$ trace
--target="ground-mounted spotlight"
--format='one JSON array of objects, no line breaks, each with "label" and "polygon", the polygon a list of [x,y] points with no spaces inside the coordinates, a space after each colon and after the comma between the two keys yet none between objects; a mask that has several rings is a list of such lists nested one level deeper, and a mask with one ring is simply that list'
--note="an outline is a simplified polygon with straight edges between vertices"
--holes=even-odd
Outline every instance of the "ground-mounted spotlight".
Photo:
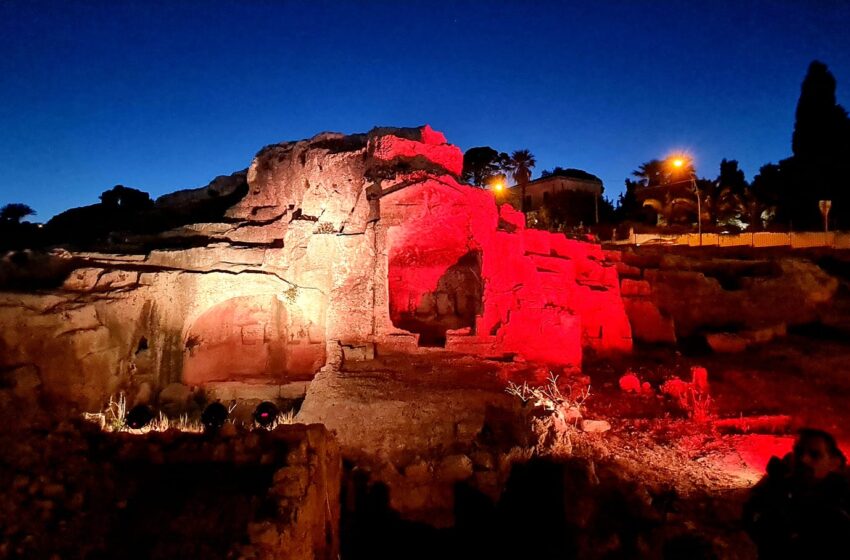
[{"label": "ground-mounted spotlight", "polygon": [[268,427],[277,419],[279,412],[278,407],[273,403],[268,401],[264,401],[257,406],[253,414],[254,421],[261,427]]},{"label": "ground-mounted spotlight", "polygon": [[126,415],[125,422],[128,428],[133,429],[141,429],[148,425],[153,420],[154,416],[153,412],[149,406],[139,404],[133,407]]},{"label": "ground-mounted spotlight", "polygon": [[207,406],[204,410],[201,416],[201,422],[206,432],[216,432],[224,425],[229,413],[227,408],[218,401]]}]

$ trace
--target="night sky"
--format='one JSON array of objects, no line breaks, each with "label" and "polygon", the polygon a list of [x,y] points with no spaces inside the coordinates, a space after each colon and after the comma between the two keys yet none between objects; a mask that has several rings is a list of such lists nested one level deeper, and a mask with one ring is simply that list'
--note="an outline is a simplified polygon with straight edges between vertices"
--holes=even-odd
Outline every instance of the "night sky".
[{"label": "night sky", "polygon": [[749,181],[761,165],[787,157],[801,81],[812,59],[824,61],[838,80],[838,102],[850,108],[850,3],[846,2],[570,2],[268,2],[32,2],[0,0],[0,203],[23,202],[36,209],[40,221],[70,207],[94,203],[101,192],[119,183],[157,195],[207,184],[213,177],[245,168],[262,145],[309,137],[320,131],[363,132],[375,126],[413,126],[429,123],[463,149],[487,144],[501,151],[527,148],[538,157],[534,176],[556,165],[581,168],[602,177],[610,199],[622,191],[624,179],[643,161],[683,149],[694,155],[699,175],[716,177],[720,158],[739,159]]}]

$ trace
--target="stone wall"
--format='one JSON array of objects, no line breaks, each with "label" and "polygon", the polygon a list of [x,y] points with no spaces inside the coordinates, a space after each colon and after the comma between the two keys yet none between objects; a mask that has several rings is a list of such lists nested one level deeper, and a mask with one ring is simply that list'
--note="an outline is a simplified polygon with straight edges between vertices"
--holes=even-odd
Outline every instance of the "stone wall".
[{"label": "stone wall", "polygon": [[735,335],[737,350],[745,348],[748,342],[763,342],[784,334],[788,325],[798,325],[817,321],[832,299],[839,285],[838,280],[804,257],[791,254],[758,259],[754,253],[745,257],[687,254],[667,249],[647,248],[608,252],[609,260],[619,260],[617,266],[621,280],[621,291],[635,341],[674,344],[681,339],[696,336],[706,337],[713,348],[721,351],[730,334]]},{"label": "stone wall", "polygon": [[49,430],[31,429],[0,435],[6,453],[0,464],[0,478],[4,483],[0,521],[4,529],[0,545],[0,556],[20,558],[144,557],[149,558],[244,558],[302,560],[337,559],[339,551],[339,533],[341,461],[337,444],[322,426],[294,425],[250,432],[231,429],[216,437],[173,431],[145,434],[103,433],[97,425],[64,422]]},{"label": "stone wall", "polygon": [[844,232],[751,232],[746,232],[737,234],[697,233],[674,234],[639,233],[632,233],[628,239],[618,242],[622,245],[645,245],[660,244],[690,246],[718,247],[730,247],[747,246],[756,248],[775,247],[807,248],[820,247],[825,247],[837,249],[850,249],[850,233]]}]

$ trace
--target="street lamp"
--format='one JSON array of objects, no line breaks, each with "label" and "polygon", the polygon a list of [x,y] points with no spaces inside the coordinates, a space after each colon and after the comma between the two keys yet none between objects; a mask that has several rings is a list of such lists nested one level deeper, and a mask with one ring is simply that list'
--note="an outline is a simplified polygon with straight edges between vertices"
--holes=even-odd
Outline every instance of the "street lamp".
[{"label": "street lamp", "polygon": [[832,202],[831,200],[820,200],[818,204],[819,205],[819,209],[823,217],[824,223],[824,231],[826,235],[828,232],[828,215],[831,208]]},{"label": "street lamp", "polygon": [[[689,172],[689,179],[692,185],[697,201],[697,216],[698,232],[699,246],[702,246],[701,215],[701,199],[696,180],[694,171],[692,168]],[[685,163],[685,159],[680,157],[675,157],[671,163],[675,168],[680,169],[684,167]]]}]

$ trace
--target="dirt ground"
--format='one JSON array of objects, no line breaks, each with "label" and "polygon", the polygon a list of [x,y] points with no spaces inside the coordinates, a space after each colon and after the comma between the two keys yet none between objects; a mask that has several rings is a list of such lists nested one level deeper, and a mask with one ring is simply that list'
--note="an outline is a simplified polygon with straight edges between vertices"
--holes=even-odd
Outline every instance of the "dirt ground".
[{"label": "dirt ground", "polygon": [[[586,416],[609,420],[613,429],[601,437],[588,438],[587,446],[577,446],[576,452],[619,464],[625,477],[656,488],[670,487],[677,495],[678,520],[710,537],[720,558],[754,558],[755,552],[740,526],[740,510],[751,486],[759,480],[770,457],[789,452],[798,428],[816,427],[834,434],[846,455],[850,450],[850,352],[849,293],[845,283],[823,323],[792,329],[788,336],[737,354],[712,354],[701,349],[677,350],[659,347],[638,348],[632,356],[611,360],[590,360],[583,370],[590,378],[592,396],[586,402]],[[658,386],[673,375],[689,381],[691,366],[705,367],[708,372],[711,399],[704,422],[693,421],[676,401],[658,393]],[[619,377],[630,370],[653,387],[652,394],[626,394],[619,388]]]},{"label": "dirt ground", "polygon": [[[781,456],[790,451],[796,431],[803,426],[821,428],[834,433],[845,452],[850,452],[850,430],[846,404],[850,395],[850,336],[844,336],[844,326],[838,321],[792,330],[788,336],[737,354],[714,354],[699,348],[641,347],[626,357],[587,360],[581,374],[558,373],[565,393],[570,386],[575,394],[590,387],[583,408],[584,418],[610,422],[611,429],[601,434],[570,430],[571,457],[617,479],[611,484],[626,487],[658,515],[652,538],[662,542],[667,536],[692,533],[709,542],[718,558],[747,559],[756,557],[754,546],[741,527],[741,509],[752,486],[760,479],[771,456]],[[400,441],[416,430],[437,433],[453,422],[452,414],[469,422],[474,407],[502,396],[508,378],[543,385],[549,372],[532,364],[476,360],[437,353],[431,357],[386,356],[348,366],[333,383],[333,402],[355,400],[375,411],[381,401],[416,402],[413,415],[418,423],[405,422]],[[708,371],[709,393],[701,418],[693,418],[678,400],[662,393],[659,386],[675,376],[689,382],[695,365]],[[618,380],[629,371],[650,385],[651,391],[638,394],[623,392]],[[355,413],[336,405],[333,411],[338,425],[356,424]],[[395,430],[390,417],[380,428],[382,439]],[[632,557],[657,557],[658,550],[649,548]],[[847,306],[846,287],[835,307]],[[477,397],[458,399],[457,392]]]}]

